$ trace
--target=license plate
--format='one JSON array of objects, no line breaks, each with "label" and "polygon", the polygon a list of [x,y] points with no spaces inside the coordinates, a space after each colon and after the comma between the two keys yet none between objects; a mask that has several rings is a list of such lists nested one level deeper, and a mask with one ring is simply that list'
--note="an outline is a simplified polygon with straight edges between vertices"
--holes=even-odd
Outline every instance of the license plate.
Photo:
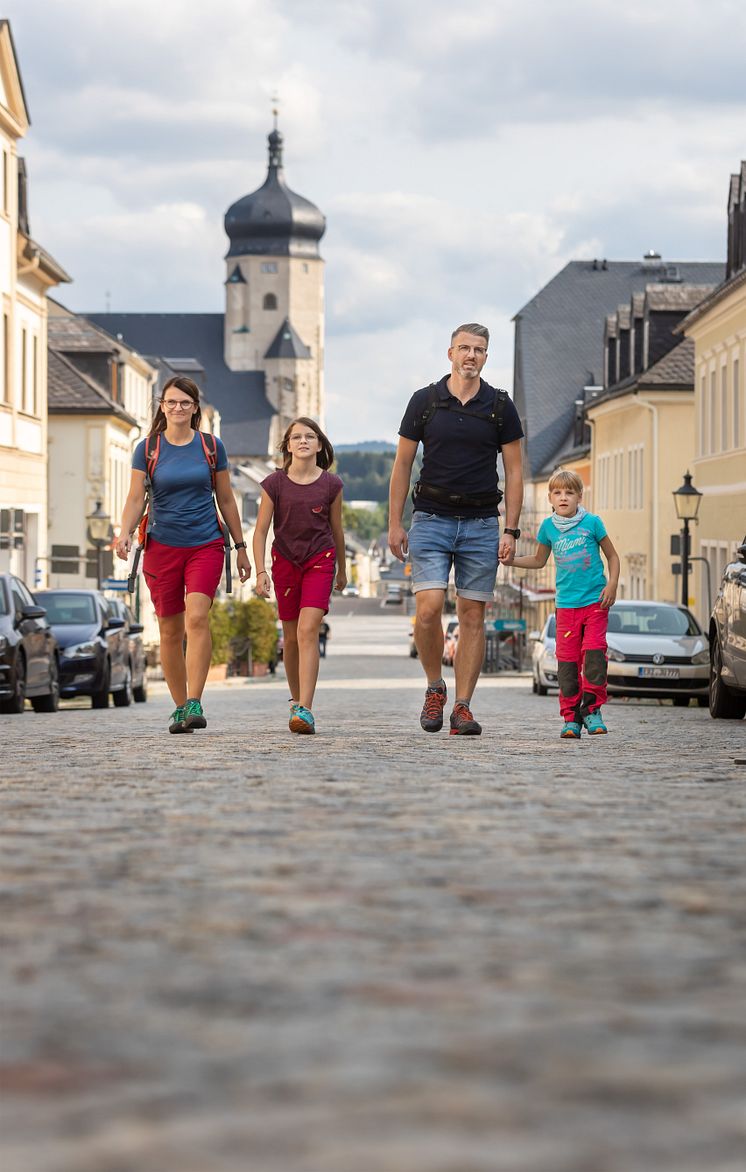
[{"label": "license plate", "polygon": [[651,678],[677,679],[681,676],[678,668],[668,667],[655,667],[639,666],[638,673],[640,677]]}]

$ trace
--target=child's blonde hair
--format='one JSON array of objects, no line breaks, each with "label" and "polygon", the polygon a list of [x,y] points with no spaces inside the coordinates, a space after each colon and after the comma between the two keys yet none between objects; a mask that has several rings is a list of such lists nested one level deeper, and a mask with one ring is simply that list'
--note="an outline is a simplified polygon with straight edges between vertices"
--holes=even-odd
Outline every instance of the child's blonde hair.
[{"label": "child's blonde hair", "polygon": [[584,487],[582,479],[576,472],[570,470],[558,469],[552,475],[548,483],[548,492],[551,494],[555,489],[562,488],[572,491],[582,496]]}]

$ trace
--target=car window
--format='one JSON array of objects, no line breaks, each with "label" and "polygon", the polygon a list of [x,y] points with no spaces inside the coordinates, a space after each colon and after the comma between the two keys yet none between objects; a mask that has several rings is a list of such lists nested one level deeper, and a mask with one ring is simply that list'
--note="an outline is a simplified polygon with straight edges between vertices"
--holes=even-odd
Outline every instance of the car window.
[{"label": "car window", "polygon": [[97,622],[97,618],[93,599],[90,595],[59,592],[41,592],[37,595],[38,603],[46,608],[48,623],[55,625],[93,624]]},{"label": "car window", "polygon": [[610,633],[658,636],[673,636],[696,635],[701,633],[699,626],[691,614],[683,608],[662,604],[658,607],[637,607],[631,603],[614,604],[610,612],[608,628]]},{"label": "car window", "polygon": [[8,597],[4,582],[0,580],[0,615],[8,615],[10,612],[8,601]]},{"label": "car window", "polygon": [[556,617],[553,613],[550,618],[547,627],[545,638],[556,639]]},{"label": "car window", "polygon": [[22,581],[15,577],[12,577],[11,580],[13,592],[16,599],[21,599],[17,605],[21,608],[27,606],[31,606],[35,605],[34,601],[30,593]]}]

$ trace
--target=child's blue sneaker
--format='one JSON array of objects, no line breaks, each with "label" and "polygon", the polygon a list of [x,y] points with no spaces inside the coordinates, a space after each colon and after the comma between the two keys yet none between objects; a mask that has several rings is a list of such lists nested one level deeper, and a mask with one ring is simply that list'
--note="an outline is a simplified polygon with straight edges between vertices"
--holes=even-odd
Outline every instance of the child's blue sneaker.
[{"label": "child's blue sneaker", "polygon": [[293,704],[291,707],[291,713],[289,723],[289,727],[290,731],[301,734],[315,734],[315,723],[314,718],[310,710],[299,704]]},{"label": "child's blue sneaker", "polygon": [[580,739],[582,726],[581,724],[574,721],[566,721],[563,726],[560,735],[561,739]]},{"label": "child's blue sneaker", "polygon": [[601,716],[599,709],[584,716],[583,721],[585,728],[589,735],[597,735],[606,734],[608,731]]}]

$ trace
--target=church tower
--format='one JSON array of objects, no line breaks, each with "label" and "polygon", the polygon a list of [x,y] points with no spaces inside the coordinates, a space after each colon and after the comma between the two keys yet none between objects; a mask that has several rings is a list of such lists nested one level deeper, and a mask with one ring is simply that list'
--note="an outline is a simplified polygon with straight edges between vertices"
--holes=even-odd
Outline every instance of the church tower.
[{"label": "church tower", "polygon": [[224,348],[225,364],[233,371],[264,371],[267,398],[276,412],[271,446],[275,446],[292,417],[304,414],[324,423],[323,363],[324,359],[324,263],[319,254],[319,242],[326,228],[325,217],[314,204],[292,191],[285,182],[282,159],[283,139],[276,125],[268,137],[269,162],[266,180],[258,190],[240,199],[227,210],[224,223],[230,244],[226,257]]}]

